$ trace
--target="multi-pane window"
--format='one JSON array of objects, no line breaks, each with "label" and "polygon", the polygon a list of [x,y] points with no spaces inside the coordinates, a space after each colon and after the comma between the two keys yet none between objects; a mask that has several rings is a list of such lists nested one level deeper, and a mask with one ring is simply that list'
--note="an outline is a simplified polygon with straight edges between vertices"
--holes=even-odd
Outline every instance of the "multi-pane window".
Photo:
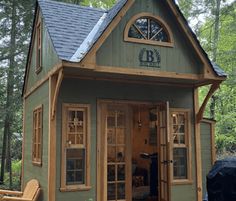
[{"label": "multi-pane window", "polygon": [[125,30],[125,41],[135,42],[140,43],[144,43],[161,45],[166,46],[173,46],[173,40],[167,24],[162,20],[158,17],[147,13],[142,14],[142,13],[135,16],[128,22],[126,27]]},{"label": "multi-pane window", "polygon": [[191,166],[190,161],[189,149],[190,145],[189,120],[189,112],[187,111],[183,111],[179,110],[177,111],[172,111],[171,114],[171,127],[173,154],[173,180],[189,180],[190,178],[190,171],[191,173],[190,166]]},{"label": "multi-pane window", "polygon": [[41,165],[42,163],[42,130],[43,126],[42,121],[42,106],[38,106],[33,112],[33,139],[32,154],[32,158],[33,164]]},{"label": "multi-pane window", "polygon": [[87,186],[89,181],[88,180],[89,170],[88,166],[89,160],[88,156],[89,144],[89,109],[88,105],[72,104],[64,104],[63,109],[63,121],[62,142],[63,148],[62,146],[63,151],[62,158],[62,188],[70,187],[75,188],[83,186]]},{"label": "multi-pane window", "polygon": [[42,27],[40,19],[38,23],[37,22],[36,31],[36,70],[35,68],[36,73],[39,73],[41,71],[42,67]]},{"label": "multi-pane window", "polygon": [[138,19],[131,25],[131,26],[129,30],[128,36],[132,38],[136,38],[140,39],[157,41],[168,42],[169,40],[167,32],[165,30],[161,24],[156,20],[152,18],[147,17],[143,17]]}]

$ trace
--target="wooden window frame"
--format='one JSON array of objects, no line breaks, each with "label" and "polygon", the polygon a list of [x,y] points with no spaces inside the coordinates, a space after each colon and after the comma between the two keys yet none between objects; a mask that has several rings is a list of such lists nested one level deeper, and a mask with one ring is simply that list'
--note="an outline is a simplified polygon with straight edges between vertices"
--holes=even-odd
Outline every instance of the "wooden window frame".
[{"label": "wooden window frame", "polygon": [[[173,170],[174,172],[174,166],[172,162],[171,166],[171,183],[175,185],[182,184],[191,184],[193,183],[192,178],[192,157],[191,152],[192,154],[191,143],[191,136],[192,138],[191,131],[191,118],[190,114],[191,110],[190,109],[176,108],[170,108],[170,140],[171,138],[170,148],[172,160],[173,162],[174,155],[173,157],[173,152],[174,148],[186,148],[187,150],[187,179],[174,179],[174,175]],[[172,127],[173,127],[172,120],[172,115],[173,113],[182,114],[184,114],[186,119],[185,121],[187,129],[186,127],[185,130],[185,145],[178,145],[174,144],[173,140]]]},{"label": "wooden window frame", "polygon": [[[33,128],[32,145],[32,161],[33,165],[40,166],[42,166],[42,162],[43,146],[43,109],[43,105],[39,105],[41,106],[36,107],[33,112]],[[35,144],[38,144],[39,147],[36,147],[35,149]],[[34,157],[35,153],[36,151],[36,157]]]},{"label": "wooden window frame", "polygon": [[[172,32],[171,32],[169,27],[166,22],[162,20],[159,16],[156,16],[150,13],[148,13],[142,12],[144,13],[140,13],[132,17],[127,24],[124,31],[124,41],[130,42],[137,43],[145,44],[162,46],[169,47],[174,47],[173,37]],[[140,18],[142,18],[143,17],[149,18],[153,19],[159,23],[163,28],[167,34],[168,36],[169,42],[165,42],[150,40],[146,40],[134,38],[129,37],[128,35],[130,28],[135,21]]]},{"label": "wooden window frame", "polygon": [[36,27],[36,62],[35,73],[37,74],[41,72],[42,68],[42,26],[41,19],[38,19],[38,21]]},{"label": "wooden window frame", "polygon": [[[90,117],[90,105],[88,104],[77,104],[63,103],[62,106],[62,133],[61,154],[61,182],[60,191],[63,192],[85,191],[91,189],[90,182],[90,124],[91,126]],[[84,170],[85,168],[84,179],[84,184],[79,184],[67,185],[66,182],[66,150],[67,152],[68,148],[70,145],[68,147],[67,138],[67,111],[70,109],[83,109],[85,112],[85,121],[86,119],[85,126],[85,130],[86,128],[85,135],[84,143],[85,147],[85,165]],[[80,148],[81,145],[72,145],[74,146],[70,148]],[[75,147],[75,146],[79,146],[79,147]]]}]

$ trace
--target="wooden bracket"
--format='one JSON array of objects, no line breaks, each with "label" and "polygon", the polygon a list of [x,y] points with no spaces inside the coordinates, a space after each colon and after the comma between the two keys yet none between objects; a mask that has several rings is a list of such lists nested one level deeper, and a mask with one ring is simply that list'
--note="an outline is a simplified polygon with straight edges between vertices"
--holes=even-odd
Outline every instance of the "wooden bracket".
[{"label": "wooden bracket", "polygon": [[209,91],[202,104],[197,114],[197,123],[201,123],[200,122],[203,118],[203,114],[205,110],[207,104],[209,100],[217,89],[219,88],[221,81],[220,82],[216,82],[212,84]]},{"label": "wooden bracket", "polygon": [[61,84],[62,81],[64,76],[63,71],[63,70],[62,68],[59,72],[55,81],[56,83],[55,88],[53,94],[51,105],[51,119],[54,119],[55,117],[56,108],[57,104],[57,100],[59,91]]}]

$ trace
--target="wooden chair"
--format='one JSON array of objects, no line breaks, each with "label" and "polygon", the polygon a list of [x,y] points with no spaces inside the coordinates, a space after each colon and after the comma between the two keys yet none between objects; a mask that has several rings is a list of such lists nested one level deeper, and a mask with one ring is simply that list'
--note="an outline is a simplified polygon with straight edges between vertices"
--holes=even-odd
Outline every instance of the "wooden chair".
[{"label": "wooden chair", "polygon": [[0,194],[4,195],[0,200],[5,201],[36,201],[38,197],[40,192],[40,188],[39,183],[36,179],[31,179],[26,185],[24,192],[17,191],[1,190],[0,189]]}]

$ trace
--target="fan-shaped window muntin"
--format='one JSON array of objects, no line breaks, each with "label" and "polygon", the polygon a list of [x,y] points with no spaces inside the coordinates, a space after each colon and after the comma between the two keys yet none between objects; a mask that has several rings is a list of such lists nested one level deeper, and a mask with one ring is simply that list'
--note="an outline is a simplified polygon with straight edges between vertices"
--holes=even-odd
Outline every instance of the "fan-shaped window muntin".
[{"label": "fan-shaped window muntin", "polygon": [[142,14],[144,15],[139,14],[139,15],[133,17],[128,23],[125,30],[125,41],[129,41],[133,42],[144,43],[154,44],[166,46],[173,46],[172,37],[172,36],[166,23],[159,18],[160,17],[153,16],[150,14]]}]

